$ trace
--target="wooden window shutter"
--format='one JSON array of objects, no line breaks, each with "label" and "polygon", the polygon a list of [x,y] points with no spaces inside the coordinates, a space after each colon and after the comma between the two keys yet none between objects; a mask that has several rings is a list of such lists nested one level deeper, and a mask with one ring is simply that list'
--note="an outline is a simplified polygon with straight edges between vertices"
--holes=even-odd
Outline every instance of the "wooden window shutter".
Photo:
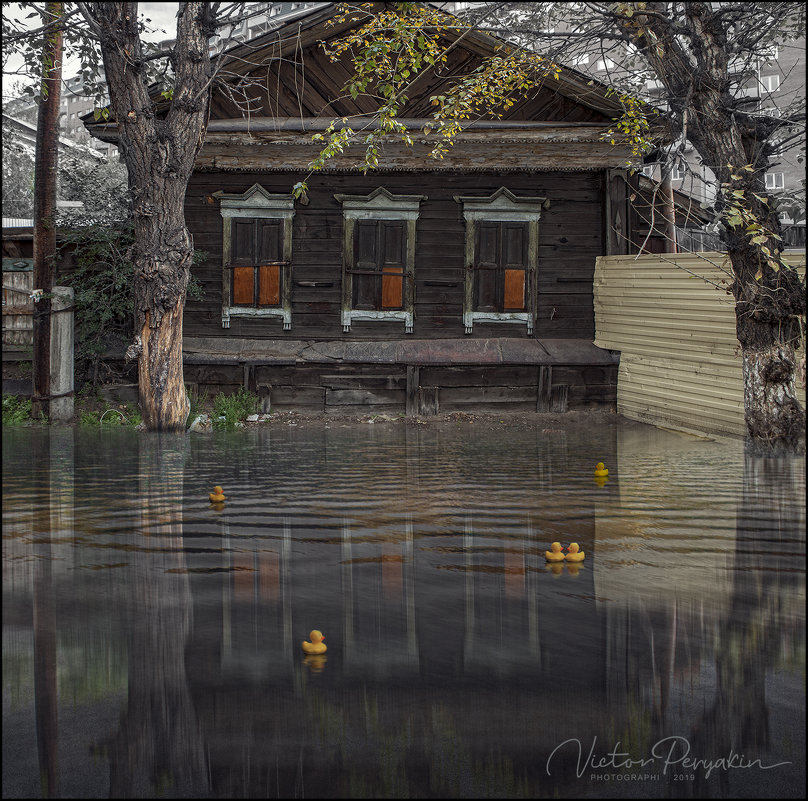
[{"label": "wooden window shutter", "polygon": [[254,276],[255,254],[255,220],[234,218],[231,224],[231,265],[233,269],[232,289],[234,305],[253,305],[255,296]]},{"label": "wooden window shutter", "polygon": [[354,240],[354,262],[352,270],[352,287],[353,295],[352,304],[354,309],[371,310],[376,310],[376,288],[379,270],[378,263],[378,244],[377,240],[378,228],[377,222],[372,220],[358,220],[355,225]]},{"label": "wooden window shutter", "polygon": [[231,225],[231,266],[254,266],[256,257],[254,235],[255,221],[251,219],[243,219],[233,218]]},{"label": "wooden window shutter", "polygon": [[498,311],[500,250],[500,224],[481,221],[475,227],[474,300],[474,308],[479,311]]},{"label": "wooden window shutter", "polygon": [[504,281],[503,286],[503,311],[524,311],[526,299],[526,280],[528,265],[528,223],[517,223],[505,222],[502,229],[503,242],[502,246],[503,256]]},{"label": "wooden window shutter", "polygon": [[278,306],[281,301],[281,262],[283,258],[283,228],[282,221],[278,220],[265,221],[259,219],[257,232],[258,248],[259,280],[258,281],[259,293],[258,306]]},{"label": "wooden window shutter", "polygon": [[381,272],[381,291],[380,306],[381,310],[390,309],[402,309],[403,303],[404,277],[406,265],[406,238],[407,232],[405,223],[397,221],[395,222],[384,222],[380,224],[380,234],[381,238],[380,249],[382,255]]}]

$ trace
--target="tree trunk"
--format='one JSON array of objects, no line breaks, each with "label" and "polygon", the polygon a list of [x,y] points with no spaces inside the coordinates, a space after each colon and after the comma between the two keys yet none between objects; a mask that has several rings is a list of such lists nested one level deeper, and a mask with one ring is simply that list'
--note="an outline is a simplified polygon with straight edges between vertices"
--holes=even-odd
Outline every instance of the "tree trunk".
[{"label": "tree trunk", "polygon": [[[745,422],[750,444],[762,451],[783,449],[799,452],[805,449],[805,417],[796,395],[794,351],[802,336],[798,318],[806,312],[805,287],[795,270],[782,261],[780,246],[781,228],[774,199],[765,191],[764,178],[774,147],[772,136],[778,124],[743,112],[732,97],[727,24],[719,4],[685,2],[673,25],[668,3],[650,1],[641,8],[650,14],[621,20],[623,30],[632,36],[664,86],[676,129],[692,143],[705,164],[709,164],[721,186],[716,204],[722,224],[721,237],[729,255],[734,276],[732,290],[736,303],[736,329],[743,360]],[[682,37],[680,27],[685,26],[691,35]]]},{"label": "tree trunk", "polygon": [[138,355],[139,398],[145,426],[148,430],[183,431],[190,406],[184,387],[182,363],[182,317],[194,246],[184,221],[184,194],[205,132],[211,73],[208,40],[215,30],[215,4],[197,2],[179,3],[176,41],[172,62],[175,75],[172,103],[164,117],[157,118],[148,90],[137,23],[137,3],[94,3],[90,18],[99,37],[122,156],[127,167],[134,225],[132,260],[135,270],[135,343],[127,355]]},{"label": "tree trunk", "polygon": [[805,414],[797,398],[795,374],[796,370],[795,344],[799,342],[800,332],[797,316],[805,311],[800,309],[799,297],[804,297],[804,290],[795,271],[782,268],[777,274],[768,271],[757,280],[752,276],[760,259],[743,247],[734,247],[730,253],[735,276],[736,318],[736,332],[742,348],[745,420],[750,443],[760,452],[784,449],[799,451],[804,448]]},{"label": "tree trunk", "polygon": [[149,430],[183,430],[191,406],[184,386],[182,366],[182,321],[184,292],[172,311],[164,315],[157,327],[151,327],[149,315],[145,317],[140,336],[143,350],[138,364],[139,396],[140,407],[146,426]]},{"label": "tree trunk", "polygon": [[[56,243],[56,208],[60,97],[61,89],[63,32],[58,26],[45,36],[42,54],[42,74],[41,93],[37,120],[34,190],[34,233],[33,244],[34,266],[34,288],[42,290],[44,295],[35,305],[33,320],[33,349],[32,360],[33,372],[32,413],[36,418],[41,414],[50,415],[50,378],[51,294],[55,265]],[[62,3],[46,3],[45,23],[62,16]]]},{"label": "tree trunk", "polygon": [[[183,380],[182,348],[183,310],[193,251],[192,242],[184,221],[184,198],[185,182],[165,178],[159,174],[146,179],[149,189],[139,192],[141,200],[134,207],[135,242],[131,253],[135,271],[134,303],[136,332],[141,346],[138,364],[139,400],[144,422],[148,430],[183,431],[190,407]],[[149,175],[148,164],[134,164],[138,173]]]}]

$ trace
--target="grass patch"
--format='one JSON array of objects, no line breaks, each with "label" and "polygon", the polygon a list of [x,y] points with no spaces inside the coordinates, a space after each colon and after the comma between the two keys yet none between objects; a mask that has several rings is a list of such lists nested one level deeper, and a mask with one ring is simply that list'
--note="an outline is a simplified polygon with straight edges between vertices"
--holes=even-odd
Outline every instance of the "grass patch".
[{"label": "grass patch", "polygon": [[2,401],[2,425],[20,425],[31,421],[32,402],[29,398],[8,394],[3,396]]},{"label": "grass patch", "polygon": [[83,426],[91,426],[114,427],[127,426],[134,427],[138,425],[142,422],[142,417],[139,411],[135,408],[124,405],[118,408],[108,405],[107,408],[99,411],[93,411],[87,410],[80,413],[79,423]]},{"label": "grass patch", "polygon": [[235,428],[237,423],[243,421],[250,415],[257,413],[259,409],[259,399],[256,394],[242,387],[230,396],[220,392],[215,398],[211,415],[213,427],[227,429]]}]

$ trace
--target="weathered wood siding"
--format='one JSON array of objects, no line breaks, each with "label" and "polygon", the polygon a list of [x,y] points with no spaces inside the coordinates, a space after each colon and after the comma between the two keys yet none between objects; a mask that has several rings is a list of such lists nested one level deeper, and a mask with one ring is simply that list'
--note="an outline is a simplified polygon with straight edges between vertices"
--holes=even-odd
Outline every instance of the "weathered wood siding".
[{"label": "weathered wood siding", "polygon": [[2,341],[3,345],[31,345],[33,341],[33,320],[34,304],[30,297],[30,293],[33,288],[33,272],[30,268],[26,270],[3,270],[3,281]]},{"label": "weathered wood siding", "polygon": [[[658,255],[598,257],[594,284],[597,346],[621,351],[618,380],[617,411],[632,419],[701,432],[740,435],[745,434],[742,365],[736,330],[734,300],[723,288],[730,279],[726,253],[668,254],[661,259]],[[805,270],[805,255],[791,255]],[[804,371],[800,398],[805,405]]]},{"label": "weathered wood siding", "polygon": [[198,392],[213,396],[221,392],[231,393],[243,386],[259,395],[264,411],[291,410],[318,413],[361,413],[426,414],[451,411],[484,412],[517,411],[564,412],[568,410],[614,409],[616,400],[617,365],[565,365],[545,366],[529,365],[443,366],[439,365],[415,367],[401,364],[241,364],[185,364],[184,379]]},{"label": "weathered wood siding", "polygon": [[[312,339],[393,339],[403,337],[403,324],[390,321],[355,321],[347,335],[342,332],[340,310],[343,224],[342,209],[333,194],[367,194],[380,185],[396,194],[427,194],[417,223],[414,337],[423,338],[463,338],[463,304],[465,232],[461,208],[452,195],[489,195],[504,185],[516,194],[547,197],[551,203],[539,222],[537,338],[593,338],[594,330],[592,287],[595,257],[604,254],[603,179],[601,171],[560,172],[532,173],[379,173],[371,175],[327,174],[310,179],[309,206],[296,205],[293,230],[292,329],[285,333],[277,320],[233,318],[229,330],[221,327],[222,279],[222,219],[213,192],[242,193],[256,182],[271,193],[288,193],[300,175],[279,173],[196,172],[190,181],[186,198],[186,218],[197,249],[208,252],[207,261],[194,267],[194,274],[204,287],[204,301],[187,301],[183,330],[187,336]],[[527,337],[525,325],[475,323],[473,337]]]}]

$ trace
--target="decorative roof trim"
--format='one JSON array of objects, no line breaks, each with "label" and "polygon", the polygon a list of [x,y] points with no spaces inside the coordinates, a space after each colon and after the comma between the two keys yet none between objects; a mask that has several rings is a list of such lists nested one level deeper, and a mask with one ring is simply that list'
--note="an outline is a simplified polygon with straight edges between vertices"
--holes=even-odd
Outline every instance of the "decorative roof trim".
[{"label": "decorative roof trim", "polygon": [[292,194],[276,194],[270,193],[257,183],[242,193],[225,193],[222,189],[211,194],[219,200],[221,209],[265,209],[294,211],[294,200]]},{"label": "decorative roof trim", "polygon": [[[533,167],[522,165],[515,167],[500,166],[492,167],[454,166],[442,165],[431,168],[420,166],[410,167],[380,167],[374,170],[375,174],[396,173],[424,173],[428,174],[445,172],[458,173],[531,173],[566,172],[576,173],[581,172],[600,172],[607,169],[621,169],[614,165],[594,165],[590,167],[578,166],[541,166]],[[304,175],[308,174],[305,169],[288,167],[242,167],[208,165],[194,168],[194,172],[205,173],[221,172],[226,173],[262,174],[269,173],[276,174],[287,173]],[[341,167],[331,168],[327,167],[317,172],[331,174],[352,175],[361,174],[361,168],[347,168]]]},{"label": "decorative roof trim", "polygon": [[416,219],[422,201],[426,200],[427,195],[416,195],[394,194],[381,186],[367,195],[357,195],[337,194],[333,195],[337,201],[342,204],[344,214],[349,217],[355,217],[370,213],[375,217],[382,215],[389,214],[402,219],[411,217]]},{"label": "decorative roof trim", "polygon": [[466,196],[454,195],[453,199],[470,211],[477,210],[488,212],[502,212],[512,210],[540,213],[541,209],[549,209],[549,200],[544,197],[523,197],[514,195],[508,188],[502,186],[489,196]]}]

